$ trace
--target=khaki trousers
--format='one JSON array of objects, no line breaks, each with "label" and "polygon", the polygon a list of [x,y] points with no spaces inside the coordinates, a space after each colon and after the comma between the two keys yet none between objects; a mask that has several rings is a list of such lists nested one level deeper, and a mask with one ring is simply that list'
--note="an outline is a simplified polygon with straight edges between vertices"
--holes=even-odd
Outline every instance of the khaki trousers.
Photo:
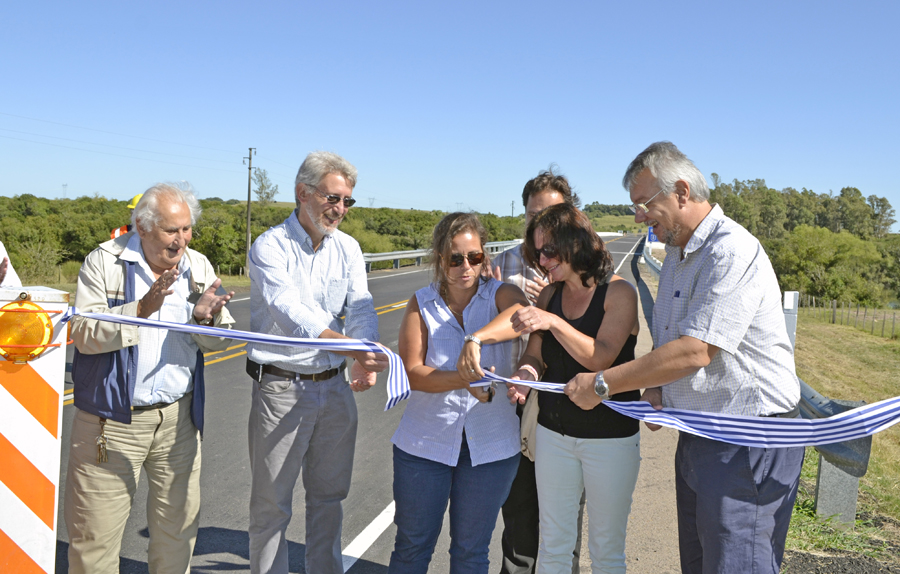
[{"label": "khaki trousers", "polygon": [[100,418],[77,409],[73,424],[65,492],[64,515],[70,541],[68,555],[69,573],[118,573],[122,537],[142,468],[147,472],[149,491],[146,513],[149,531],[148,565],[150,573],[188,573],[199,524],[201,452],[199,434],[190,417],[191,393],[176,402],[159,410],[134,411],[131,425],[106,420],[104,433],[108,439],[108,462],[97,463],[97,438],[100,434]]}]

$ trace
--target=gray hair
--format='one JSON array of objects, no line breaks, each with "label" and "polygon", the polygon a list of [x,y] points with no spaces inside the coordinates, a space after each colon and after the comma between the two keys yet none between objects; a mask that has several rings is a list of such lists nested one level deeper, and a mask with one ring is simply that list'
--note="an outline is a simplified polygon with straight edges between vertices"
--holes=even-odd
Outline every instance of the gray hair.
[{"label": "gray hair", "polygon": [[160,197],[165,197],[179,204],[186,204],[189,208],[191,216],[191,224],[195,225],[201,214],[202,210],[198,200],[194,194],[191,186],[187,181],[159,183],[146,190],[132,213],[132,225],[146,232],[150,232],[158,225],[161,219],[158,206]]},{"label": "gray hair", "polygon": [[624,188],[630,192],[637,176],[646,169],[653,175],[667,196],[672,193],[674,184],[681,179],[687,182],[690,188],[690,199],[695,202],[703,202],[709,199],[710,192],[706,179],[694,163],[673,144],[667,141],[662,141],[651,144],[634,159],[627,169],[622,182]]},{"label": "gray hair", "polygon": [[300,208],[300,203],[296,196],[296,188],[300,183],[311,186],[317,186],[326,175],[334,173],[342,176],[346,181],[352,190],[356,185],[358,173],[357,169],[348,161],[335,153],[323,151],[314,151],[307,156],[298,171],[295,181],[295,198],[296,206]]}]

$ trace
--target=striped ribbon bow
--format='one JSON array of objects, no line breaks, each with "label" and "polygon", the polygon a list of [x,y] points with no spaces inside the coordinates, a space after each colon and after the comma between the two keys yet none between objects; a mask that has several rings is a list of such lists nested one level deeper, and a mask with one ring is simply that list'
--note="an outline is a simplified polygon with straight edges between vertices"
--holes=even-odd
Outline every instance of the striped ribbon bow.
[{"label": "striped ribbon bow", "polygon": [[401,359],[398,355],[380,344],[365,340],[353,339],[333,339],[297,338],[227,329],[216,327],[160,321],[116,314],[83,312],[71,306],[63,316],[62,323],[66,322],[76,315],[86,318],[127,325],[165,329],[178,332],[213,336],[254,343],[264,343],[295,347],[310,348],[329,351],[361,351],[387,354],[389,359],[388,390],[388,400],[384,410],[389,409],[409,396],[409,384],[406,372]]}]

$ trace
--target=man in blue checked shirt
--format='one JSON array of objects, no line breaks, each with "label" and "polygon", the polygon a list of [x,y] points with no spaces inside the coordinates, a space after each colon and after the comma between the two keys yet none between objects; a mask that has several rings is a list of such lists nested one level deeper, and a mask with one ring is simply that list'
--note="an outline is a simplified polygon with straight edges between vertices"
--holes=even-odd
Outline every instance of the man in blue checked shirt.
[{"label": "man in blue checked shirt", "polygon": [[[566,386],[566,392],[581,408],[591,408],[612,394],[644,387],[643,399],[658,407],[762,417],[797,417],[800,394],[792,347],[786,331],[778,282],[768,257],[756,238],[708,202],[709,188],[700,170],[670,142],[657,142],[638,155],[627,170],[622,183],[630,193],[636,222],[650,224],[667,247],[653,314],[654,350],[634,361],[601,372],[580,374]],[[737,446],[681,432],[676,451],[675,465],[680,557],[683,573],[779,572],[804,453],[804,448],[754,448]]]},{"label": "man in blue checked shirt", "polygon": [[[306,494],[306,571],[325,574],[343,574],[341,550],[342,503],[349,491],[357,428],[357,411],[353,391],[362,392],[374,385],[376,374],[388,368],[387,354],[367,352],[333,352],[255,343],[248,345],[247,369],[253,381],[249,431],[249,448],[252,480],[249,535],[251,573],[287,573],[289,564],[285,531],[291,519],[292,493],[301,470]],[[266,231],[253,244],[250,255],[251,299],[251,331],[298,338],[359,339],[378,341],[377,318],[367,284],[363,255],[356,240],[336,229],[355,201],[351,196],[357,180],[357,169],[341,156],[327,152],[313,152],[303,161],[295,181],[296,210],[283,223]],[[353,359],[348,380],[345,358]]]}]

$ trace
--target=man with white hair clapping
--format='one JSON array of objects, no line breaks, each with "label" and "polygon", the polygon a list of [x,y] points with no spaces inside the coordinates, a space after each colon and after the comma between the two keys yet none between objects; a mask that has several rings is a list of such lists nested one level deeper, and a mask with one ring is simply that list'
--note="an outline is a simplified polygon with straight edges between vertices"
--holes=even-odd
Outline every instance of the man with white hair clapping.
[{"label": "man with white hair clapping", "polygon": [[[200,439],[203,428],[204,382],[203,351],[224,349],[229,339],[105,322],[76,316],[72,321],[72,336],[76,346],[72,373],[76,411],[72,428],[64,513],[70,541],[68,556],[70,573],[118,572],[120,544],[142,468],[148,474],[149,488],[147,515],[150,541],[148,563],[150,572],[188,572],[199,525],[201,452]],[[193,227],[202,209],[187,184],[158,184],[146,191],[132,214],[133,231],[102,244],[87,256],[78,276],[76,306],[82,311],[126,315],[184,324],[189,323],[229,328],[235,322],[224,306],[234,293],[216,293],[221,284],[206,256],[188,248]]]}]

